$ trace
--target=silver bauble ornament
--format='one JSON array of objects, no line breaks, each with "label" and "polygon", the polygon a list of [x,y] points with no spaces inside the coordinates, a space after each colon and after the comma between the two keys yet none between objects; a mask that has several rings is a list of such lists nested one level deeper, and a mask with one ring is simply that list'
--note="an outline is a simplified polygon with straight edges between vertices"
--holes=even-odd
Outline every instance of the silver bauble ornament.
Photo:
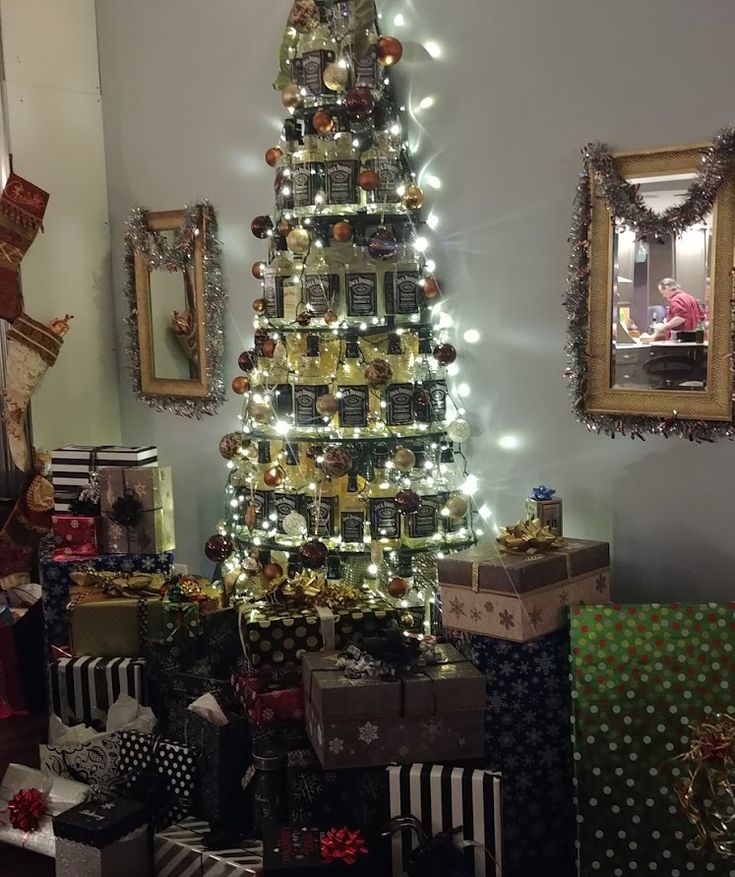
[{"label": "silver bauble ornament", "polygon": [[472,435],[472,431],[469,423],[464,418],[458,418],[447,427],[447,434],[450,439],[455,442],[460,443],[469,439]]},{"label": "silver bauble ornament", "polygon": [[283,523],[284,533],[288,536],[294,538],[302,537],[306,535],[308,528],[306,518],[298,512],[292,511],[284,518]]}]

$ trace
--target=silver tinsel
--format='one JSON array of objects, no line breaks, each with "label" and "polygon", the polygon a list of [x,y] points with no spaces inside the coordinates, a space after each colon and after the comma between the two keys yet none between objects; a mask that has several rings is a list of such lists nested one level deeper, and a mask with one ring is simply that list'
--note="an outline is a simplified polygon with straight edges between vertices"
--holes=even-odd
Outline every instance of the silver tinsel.
[{"label": "silver tinsel", "polygon": [[[160,411],[168,411],[182,416],[199,418],[204,414],[213,415],[225,399],[224,368],[224,328],[227,294],[224,287],[220,262],[221,251],[216,214],[208,201],[187,206],[185,222],[175,235],[173,243],[169,244],[160,234],[151,230],[146,221],[147,211],[140,207],[133,208],[126,224],[125,245],[126,282],[124,291],[129,305],[129,312],[125,319],[128,330],[128,360],[133,382],[133,389],[140,400]],[[139,342],[135,280],[134,252],[138,251],[144,258],[149,270],[181,271],[189,266],[198,230],[205,227],[203,246],[204,276],[204,304],[206,316],[207,396],[200,398],[143,394],[141,384]]]},{"label": "silver tinsel", "polygon": [[[590,431],[614,437],[618,434],[644,440],[646,435],[679,436],[698,443],[735,437],[735,423],[679,419],[674,411],[671,417],[663,418],[622,414],[593,414],[586,411],[588,365],[587,356],[589,321],[589,237],[591,218],[591,197],[590,174],[594,174],[595,185],[604,197],[611,215],[635,230],[639,239],[660,236],[676,236],[708,215],[712,210],[720,187],[726,174],[735,162],[735,125],[719,131],[710,147],[703,152],[701,165],[689,189],[686,201],[658,214],[645,205],[637,186],[629,184],[617,171],[612,157],[601,143],[589,144],[583,151],[585,166],[579,177],[574,203],[569,241],[571,249],[564,305],[568,316],[567,355],[568,363],[566,374],[569,379],[573,413]],[[733,306],[733,350],[735,350],[735,300]]]}]

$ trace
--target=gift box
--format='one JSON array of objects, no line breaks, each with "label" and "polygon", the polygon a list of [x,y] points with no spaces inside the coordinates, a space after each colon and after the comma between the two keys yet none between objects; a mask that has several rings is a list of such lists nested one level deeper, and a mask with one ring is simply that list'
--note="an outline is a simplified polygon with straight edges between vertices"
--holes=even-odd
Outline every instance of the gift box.
[{"label": "gift box", "polygon": [[[688,821],[676,797],[692,766],[676,757],[688,751],[695,730],[705,721],[733,714],[732,681],[735,646],[735,605],[649,605],[581,606],[572,612],[571,627],[575,701],[575,746],[581,874],[588,877],[610,872],[612,863],[626,863],[626,872],[670,874],[728,874],[734,868],[708,845],[700,852],[693,848],[696,830]],[[698,801],[703,814],[716,808]]]},{"label": "gift box", "polygon": [[64,777],[108,790],[116,788],[121,778],[120,751],[120,736],[118,732],[96,734],[93,738],[83,742],[39,745],[40,770],[45,774]]},{"label": "gift box", "polygon": [[125,446],[91,446],[71,445],[51,451],[51,476],[54,487],[54,510],[58,512],[69,512],[70,503],[77,499],[81,490],[89,484],[91,474],[97,471],[99,467],[152,467],[158,465],[158,452],[156,447],[152,446],[129,447]]},{"label": "gift box", "polygon": [[[373,877],[377,874],[385,874],[384,869],[376,870],[371,841],[367,841],[361,826],[346,826],[343,819],[338,826],[331,826],[325,830],[310,827],[284,826],[266,834],[263,844],[264,874],[279,874],[283,877],[327,877],[331,875],[353,875],[357,877]],[[347,861],[342,857],[346,854],[354,857]]]},{"label": "gift box", "polygon": [[[172,474],[170,467],[131,468],[115,467],[103,467],[99,471],[101,510],[101,538],[103,551],[113,554],[142,553],[158,553],[175,549]],[[120,508],[121,501],[126,506],[123,512]]]},{"label": "gift box", "polygon": [[504,868],[508,877],[526,877],[531,874],[542,874],[546,877],[567,877],[575,872],[576,819],[573,782],[574,774],[571,740],[572,697],[569,676],[569,632],[564,628],[527,643],[516,643],[482,635],[450,634],[451,642],[484,674],[486,689],[485,729],[486,737],[486,766],[502,773],[503,795]]},{"label": "gift box", "polygon": [[441,593],[443,625],[446,629],[480,634],[520,642],[524,642],[566,626],[567,606],[583,603],[601,603],[609,599],[610,579],[609,569],[610,557],[608,543],[583,540],[567,540],[563,549],[535,554],[500,553],[496,545],[484,545],[438,560],[438,570]]},{"label": "gift box", "polygon": [[300,678],[294,684],[252,674],[235,674],[232,679],[235,696],[254,724],[260,726],[283,721],[298,721],[304,718],[304,696]]},{"label": "gift box", "polygon": [[0,786],[0,812],[5,811],[10,800],[20,791],[26,789],[36,789],[44,794],[46,801],[45,813],[41,818],[37,829],[28,831],[13,827],[10,823],[0,819],[0,843],[6,843],[12,846],[21,847],[51,857],[55,856],[56,844],[53,828],[53,818],[85,800],[89,791],[86,785],[58,777],[46,777],[38,771],[18,764],[9,764]]},{"label": "gift box", "polygon": [[242,607],[240,621],[243,631],[243,638],[251,665],[256,668],[269,664],[277,667],[300,661],[305,652],[317,652],[323,649],[343,649],[358,636],[371,636],[394,624],[397,617],[397,609],[385,600],[376,600],[363,602],[353,608],[332,611],[324,607],[290,610],[275,606],[266,606],[253,609]]},{"label": "gift box", "polygon": [[70,725],[81,723],[91,725],[97,722],[103,722],[110,707],[121,694],[128,694],[144,707],[150,704],[146,660],[122,657],[108,658],[81,656],[63,659],[49,665],[49,688],[51,709],[65,724]]},{"label": "gift box", "polygon": [[[436,766],[427,763],[388,767],[390,814],[392,820],[401,817],[416,817],[427,837],[431,838],[442,832],[453,832],[459,828],[461,832],[458,842],[464,841],[471,874],[475,877],[500,877],[503,873],[501,794],[501,780],[499,774],[488,771]],[[393,877],[402,876],[412,850],[420,844],[415,831],[394,831],[392,838]],[[527,872],[527,877],[541,872]]]},{"label": "gift box", "polygon": [[305,654],[303,658],[303,678],[306,707],[306,725],[308,736],[324,768],[368,767],[393,762],[404,763],[427,757],[438,761],[481,758],[484,751],[484,722],[485,688],[483,676],[451,646],[439,646],[437,650],[440,663],[422,667],[418,672],[387,681],[371,678],[355,679],[347,677],[337,665],[338,653]]},{"label": "gift box", "polygon": [[243,841],[240,849],[219,850],[206,848],[204,839],[210,828],[206,822],[190,819],[186,819],[157,833],[154,838],[155,874],[159,877],[203,877],[225,875],[229,877],[261,877],[263,866],[263,848],[261,841]]},{"label": "gift box", "polygon": [[71,573],[81,568],[102,572],[143,573],[169,575],[174,561],[173,552],[163,552],[159,554],[135,555],[103,555],[93,558],[53,560],[53,544],[51,540],[45,542],[42,548],[40,560],[40,576],[43,593],[43,612],[48,644],[65,645],[69,644],[69,625],[67,608],[69,603],[70,588],[73,584],[70,577]]},{"label": "gift box", "polygon": [[99,519],[95,517],[67,514],[65,515],[53,515],[52,519],[54,539],[54,560],[62,560],[69,557],[79,558],[94,557],[98,555],[98,527]]},{"label": "gift box", "polygon": [[563,536],[562,498],[555,495],[556,491],[542,485],[531,491],[530,496],[526,498],[525,507],[527,520],[539,520],[543,528],[547,527],[559,536]]},{"label": "gift box", "polygon": [[115,597],[98,590],[89,591],[81,587],[74,586],[70,589],[69,616],[70,645],[73,655],[94,655],[104,657],[135,657],[141,654],[149,641],[160,641],[163,634],[162,603],[160,598]]},{"label": "gift box", "polygon": [[71,808],[53,819],[53,828],[56,839],[56,877],[78,877],[82,874],[86,877],[128,877],[132,872],[144,876],[148,870],[148,815],[145,807],[139,803],[113,797],[103,801],[87,802]]}]

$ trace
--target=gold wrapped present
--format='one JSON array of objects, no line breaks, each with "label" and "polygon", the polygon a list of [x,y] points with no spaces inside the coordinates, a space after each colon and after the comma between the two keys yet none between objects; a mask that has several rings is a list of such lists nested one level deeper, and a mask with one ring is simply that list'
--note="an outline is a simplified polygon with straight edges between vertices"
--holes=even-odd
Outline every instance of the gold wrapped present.
[{"label": "gold wrapped present", "polygon": [[[69,612],[71,648],[74,655],[91,655],[97,657],[139,657],[146,640],[161,641],[163,633],[162,601],[160,595],[151,596],[141,588],[136,592],[128,590],[128,596],[117,597],[101,589],[89,590],[88,587],[76,585],[70,588]],[[141,580],[159,578],[152,576],[140,576]],[[136,575],[122,578],[137,579]]]}]

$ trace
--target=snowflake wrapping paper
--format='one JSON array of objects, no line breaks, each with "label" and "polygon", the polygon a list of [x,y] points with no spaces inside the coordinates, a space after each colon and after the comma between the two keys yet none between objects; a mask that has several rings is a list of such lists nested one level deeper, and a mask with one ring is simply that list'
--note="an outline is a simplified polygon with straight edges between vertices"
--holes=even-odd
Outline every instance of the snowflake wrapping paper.
[{"label": "snowflake wrapping paper", "polygon": [[700,855],[686,847],[694,832],[677,805],[674,789],[686,770],[675,757],[687,749],[691,727],[716,714],[735,714],[731,687],[735,665],[735,605],[650,605],[580,607],[572,611],[572,646],[575,683],[575,745],[581,869],[582,877],[659,873],[670,877],[735,875],[735,865],[710,853]]},{"label": "snowflake wrapping paper", "polygon": [[52,515],[54,546],[54,560],[63,560],[69,557],[80,558],[89,558],[97,556],[99,547],[98,532],[99,519],[97,517],[67,514],[69,515]]},{"label": "snowflake wrapping paper", "polygon": [[501,554],[495,545],[483,545],[439,560],[438,567],[442,606],[442,624],[447,629],[490,636],[520,642],[528,641],[566,626],[567,606],[583,603],[600,603],[609,599],[610,579],[609,570],[610,556],[608,543],[585,540],[568,540],[563,549],[541,554]]},{"label": "snowflake wrapping paper", "polygon": [[[134,468],[104,467],[99,470],[101,521],[101,539],[103,551],[110,554],[155,553],[173,550],[175,546],[173,492],[171,467],[140,467]],[[116,523],[110,517],[117,499],[130,493],[139,501],[141,510],[136,523],[127,526]]]},{"label": "snowflake wrapping paper", "polygon": [[238,700],[256,727],[282,721],[301,721],[304,716],[304,696],[302,687],[281,687],[275,682],[271,683],[254,675],[236,674],[232,679],[233,689]]},{"label": "snowflake wrapping paper", "polygon": [[305,654],[303,660],[303,678],[306,708],[306,729],[313,747],[321,763],[325,769],[367,767],[424,760],[445,761],[480,758],[484,750],[484,717],[485,689],[483,676],[451,646],[439,646],[440,663],[423,667],[417,672],[392,681],[365,678],[349,679],[336,665],[338,653]]}]

